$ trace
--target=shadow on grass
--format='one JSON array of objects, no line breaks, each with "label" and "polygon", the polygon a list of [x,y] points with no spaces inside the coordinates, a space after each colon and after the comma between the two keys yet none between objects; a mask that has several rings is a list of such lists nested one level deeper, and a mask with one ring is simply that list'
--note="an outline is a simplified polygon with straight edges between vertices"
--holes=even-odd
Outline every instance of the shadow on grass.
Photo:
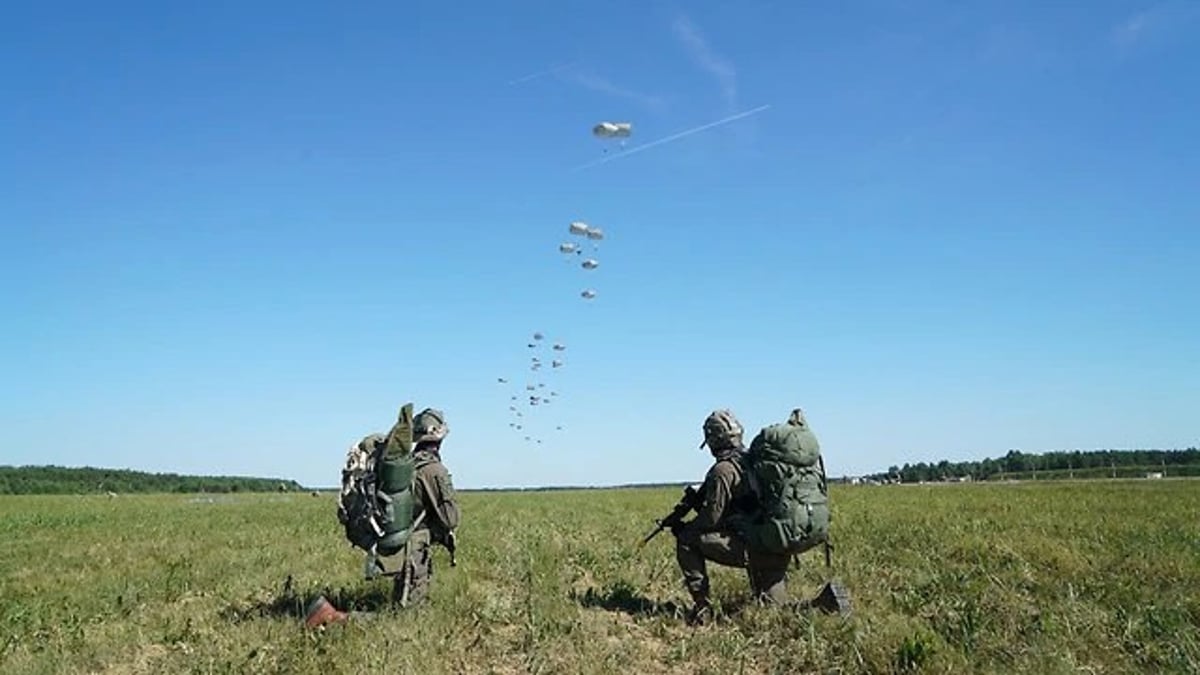
[{"label": "shadow on grass", "polygon": [[[640,594],[634,586],[626,581],[622,580],[607,585],[602,591],[591,587],[582,593],[572,593],[572,598],[582,606],[626,613],[633,616],[651,617],[655,616],[682,619],[686,616],[688,608],[671,601],[659,602]],[[762,603],[747,594],[716,602],[714,621],[724,621],[734,619],[749,609],[765,607]],[[799,614],[806,614],[818,609],[833,611],[831,607],[822,607],[823,595],[813,600],[794,600],[777,608]]]},{"label": "shadow on grass", "polygon": [[261,618],[290,618],[302,620],[306,617],[309,603],[322,594],[336,609],[349,612],[372,612],[387,611],[398,606],[393,603],[389,586],[386,590],[379,585],[358,585],[347,587],[331,588],[327,586],[310,588],[300,593],[294,588],[293,579],[289,575],[281,592],[275,597],[250,603],[234,603],[221,611],[222,618],[232,623],[236,623]]},{"label": "shadow on grass", "polygon": [[675,618],[683,618],[687,609],[671,601],[659,602],[646,597],[638,592],[631,584],[623,580],[607,585],[602,591],[591,587],[582,593],[572,592],[572,598],[582,606],[622,612],[635,616],[663,616]]}]

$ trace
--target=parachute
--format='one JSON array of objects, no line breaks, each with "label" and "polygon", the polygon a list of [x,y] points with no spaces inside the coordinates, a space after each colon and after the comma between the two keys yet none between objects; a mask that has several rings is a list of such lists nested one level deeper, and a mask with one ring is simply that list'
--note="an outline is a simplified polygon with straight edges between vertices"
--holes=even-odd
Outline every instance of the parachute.
[{"label": "parachute", "polygon": [[[549,413],[540,413],[541,407],[552,402],[558,397],[557,392],[546,395],[553,383],[548,380],[540,380],[541,373],[549,371],[551,366],[555,370],[565,367],[565,361],[560,358],[551,358],[552,349],[555,356],[560,356],[559,352],[566,352],[566,344],[549,331],[530,331],[526,340],[529,368],[535,374],[529,377],[524,385],[525,392],[520,392],[518,384],[513,386],[521,396],[515,394],[510,396],[508,428],[528,434],[530,442],[544,443],[544,434],[551,430],[550,426],[542,427],[538,418]],[[500,377],[501,382],[512,381]],[[556,424],[558,420],[545,420]]]},{"label": "parachute", "polygon": [[627,138],[631,136],[632,130],[632,123],[626,122],[609,122],[605,121],[599,123],[594,126],[592,132],[596,137],[605,139],[622,138]]},{"label": "parachute", "polygon": [[[561,358],[551,359],[549,354],[542,353],[543,345],[549,346],[554,352],[566,352],[567,346],[562,342],[551,342],[552,331],[544,332],[531,332],[532,341],[527,340],[526,345],[530,355],[529,372],[536,373],[527,379],[524,395],[530,407],[548,404],[557,399],[561,401],[559,392],[547,389],[548,382],[558,388],[562,384],[551,379],[559,375],[544,375],[548,372],[557,373],[567,365],[561,354],[553,354]],[[558,253],[562,255],[564,263],[569,263],[571,255],[580,256],[580,268],[593,276],[603,276],[597,272],[601,261],[596,257],[581,258],[585,248],[599,250],[600,243],[606,239],[606,233],[602,228],[594,226],[583,220],[568,220],[567,232],[572,238],[561,240],[557,247]],[[616,139],[622,141],[632,136],[632,123],[607,121],[596,124],[592,130],[597,139]],[[535,419],[540,413],[518,403],[510,407],[510,412],[517,418],[522,417],[522,411],[528,412],[526,427],[530,433],[525,440],[534,440],[540,444],[542,440],[534,430],[538,428]],[[579,291],[579,297],[588,302],[598,297],[598,291],[592,287],[585,286]],[[520,430],[524,426],[514,421],[508,426]],[[559,423],[554,428],[561,431],[564,427]],[[510,400],[516,403],[519,397],[513,395]],[[542,371],[543,366],[548,364],[550,368]],[[541,395],[544,388],[548,396]]]}]

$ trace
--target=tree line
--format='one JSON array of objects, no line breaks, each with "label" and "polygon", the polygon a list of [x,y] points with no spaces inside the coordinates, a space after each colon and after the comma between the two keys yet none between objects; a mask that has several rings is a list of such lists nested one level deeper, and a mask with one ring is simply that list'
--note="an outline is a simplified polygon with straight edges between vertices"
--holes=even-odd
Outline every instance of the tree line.
[{"label": "tree line", "polygon": [[1200,476],[1200,449],[1190,447],[1184,450],[1113,450],[1030,453],[1012,450],[999,459],[987,458],[975,461],[953,462],[946,460],[891,466],[886,472],[869,475],[863,478],[882,481],[898,479],[902,482],[942,481],[959,479],[986,480],[1044,478],[1135,477],[1150,472],[1160,472],[1172,476]]},{"label": "tree line", "polygon": [[152,473],[130,470],[86,467],[32,466],[0,466],[0,494],[65,494],[144,493],[227,493],[250,492],[302,491],[306,489],[294,480],[235,476],[194,476],[169,473]]}]

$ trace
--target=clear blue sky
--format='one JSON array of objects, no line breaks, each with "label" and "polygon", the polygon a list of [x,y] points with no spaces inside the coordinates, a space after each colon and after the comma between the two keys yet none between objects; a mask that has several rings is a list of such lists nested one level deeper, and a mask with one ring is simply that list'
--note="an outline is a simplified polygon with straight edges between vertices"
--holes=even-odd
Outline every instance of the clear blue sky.
[{"label": "clear blue sky", "polygon": [[[614,2],[594,3],[24,3],[6,8],[0,40],[0,463],[112,466],[159,471],[285,476],[309,485],[336,485],[347,445],[369,432],[386,430],[404,400],[444,408],[453,427],[443,454],[460,487],[700,479],[710,459],[698,446],[702,418],[714,407],[732,407],[752,433],[799,405],[807,409],[833,474],[865,473],[908,461],[980,458],[1008,451],[1192,446],[1200,442],[1200,86],[1200,4],[1193,2]],[[635,123],[628,149],[765,104],[767,111],[579,171],[611,147],[589,133],[601,119]],[[510,428],[509,398],[537,374],[563,395],[529,414],[538,446]],[[556,253],[576,218],[605,229],[597,270],[586,272]],[[529,373],[527,341],[535,329],[568,345],[566,368]],[[577,294],[590,284],[600,295],[589,303]]]}]

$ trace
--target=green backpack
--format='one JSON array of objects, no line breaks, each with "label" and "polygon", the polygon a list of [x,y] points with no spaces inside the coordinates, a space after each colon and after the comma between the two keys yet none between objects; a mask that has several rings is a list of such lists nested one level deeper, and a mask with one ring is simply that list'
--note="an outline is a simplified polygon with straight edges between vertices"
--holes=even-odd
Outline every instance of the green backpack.
[{"label": "green backpack", "polygon": [[796,410],[789,421],[763,428],[752,441],[743,461],[749,486],[757,499],[758,509],[743,527],[752,546],[777,554],[799,554],[827,541],[830,518],[826,480],[818,441],[804,420],[802,413]]},{"label": "green backpack", "polygon": [[337,514],[348,542],[368,553],[366,575],[370,578],[379,572],[378,557],[395,555],[403,550],[412,533],[414,505],[413,480],[415,469],[413,454],[413,403],[408,403],[401,408],[398,420],[387,435],[371,434],[350,449],[342,473],[342,485]]}]

